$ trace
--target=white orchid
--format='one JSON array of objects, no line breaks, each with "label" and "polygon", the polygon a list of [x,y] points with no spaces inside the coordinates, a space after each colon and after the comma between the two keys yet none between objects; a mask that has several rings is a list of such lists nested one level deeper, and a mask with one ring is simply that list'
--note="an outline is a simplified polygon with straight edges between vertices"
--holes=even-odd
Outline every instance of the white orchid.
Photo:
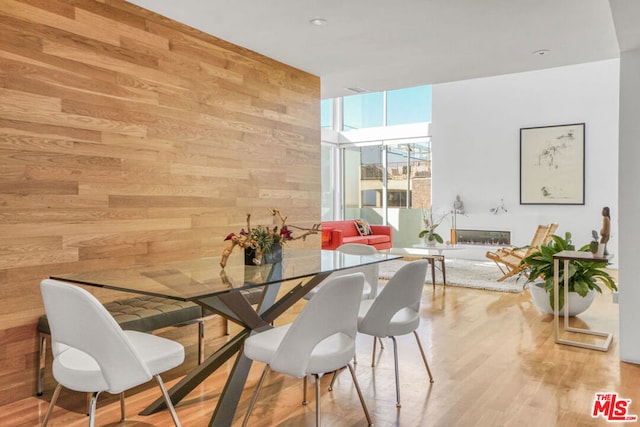
[{"label": "white orchid", "polygon": [[435,241],[439,243],[443,243],[443,239],[439,234],[435,233],[435,230],[445,218],[447,214],[442,215],[437,222],[433,220],[433,209],[424,209],[423,207],[422,212],[424,227],[424,229],[420,231],[418,237],[423,239],[426,235],[428,241],[431,242]]}]

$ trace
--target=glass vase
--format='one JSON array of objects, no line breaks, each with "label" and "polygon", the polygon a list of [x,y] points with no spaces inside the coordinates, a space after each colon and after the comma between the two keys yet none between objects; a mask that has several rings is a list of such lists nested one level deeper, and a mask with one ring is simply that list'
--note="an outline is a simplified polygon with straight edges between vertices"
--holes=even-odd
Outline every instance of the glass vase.
[{"label": "glass vase", "polygon": [[263,251],[261,262],[258,264],[254,261],[256,258],[256,250],[253,248],[245,248],[244,251],[245,261],[245,265],[254,265],[273,264],[282,261],[282,247],[279,243],[271,246],[268,250]]}]

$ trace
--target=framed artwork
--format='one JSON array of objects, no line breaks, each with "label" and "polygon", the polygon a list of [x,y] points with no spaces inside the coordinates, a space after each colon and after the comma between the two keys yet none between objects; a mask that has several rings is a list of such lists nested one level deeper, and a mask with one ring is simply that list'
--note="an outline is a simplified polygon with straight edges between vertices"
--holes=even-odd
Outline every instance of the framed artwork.
[{"label": "framed artwork", "polygon": [[528,128],[520,128],[520,204],[562,204],[585,205],[585,123]]}]

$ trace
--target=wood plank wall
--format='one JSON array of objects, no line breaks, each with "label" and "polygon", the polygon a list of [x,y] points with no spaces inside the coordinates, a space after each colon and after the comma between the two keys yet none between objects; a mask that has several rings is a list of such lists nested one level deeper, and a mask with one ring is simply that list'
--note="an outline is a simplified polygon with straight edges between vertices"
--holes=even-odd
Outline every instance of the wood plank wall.
[{"label": "wood plank wall", "polygon": [[[43,311],[38,282],[54,273],[118,267],[173,258],[220,254],[225,234],[241,229],[247,212],[253,213],[252,223],[273,223],[265,207],[279,207],[295,225],[308,226],[320,220],[320,181],[319,78],[231,44],[119,0],[0,0],[0,405],[35,393],[36,321]],[[319,247],[319,236],[313,236],[300,246]],[[100,299],[114,296],[99,292]]]}]

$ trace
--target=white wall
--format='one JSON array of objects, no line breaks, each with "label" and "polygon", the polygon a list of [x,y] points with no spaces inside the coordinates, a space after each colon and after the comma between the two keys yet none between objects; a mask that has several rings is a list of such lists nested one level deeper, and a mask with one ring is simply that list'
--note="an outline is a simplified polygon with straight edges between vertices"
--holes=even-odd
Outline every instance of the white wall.
[{"label": "white wall", "polygon": [[[616,263],[620,238],[618,231],[618,121],[619,96],[619,59],[571,66],[435,85],[433,89],[433,124],[432,128],[433,154],[433,205],[436,210],[450,208],[457,194],[461,195],[468,216],[457,216],[458,228],[510,230],[513,245],[524,245],[529,243],[538,224],[559,222],[558,233],[572,232],[574,245],[580,246],[589,242],[592,230],[599,230],[602,222],[601,212],[602,206],[610,206],[612,218],[611,239],[608,248]],[[577,123],[586,123],[585,205],[519,205],[519,128]],[[508,213],[494,216],[488,211],[497,205],[502,198]]]},{"label": "white wall", "polygon": [[640,288],[638,277],[638,256],[640,252],[638,244],[640,233],[640,199],[637,192],[640,187],[640,170],[638,162],[640,158],[640,121],[637,116],[640,111],[640,49],[621,53],[620,102],[620,168],[619,175],[620,185],[619,189],[620,205],[620,269],[619,273],[620,335],[620,356],[623,361],[640,363],[640,334],[637,329],[640,324]]}]

